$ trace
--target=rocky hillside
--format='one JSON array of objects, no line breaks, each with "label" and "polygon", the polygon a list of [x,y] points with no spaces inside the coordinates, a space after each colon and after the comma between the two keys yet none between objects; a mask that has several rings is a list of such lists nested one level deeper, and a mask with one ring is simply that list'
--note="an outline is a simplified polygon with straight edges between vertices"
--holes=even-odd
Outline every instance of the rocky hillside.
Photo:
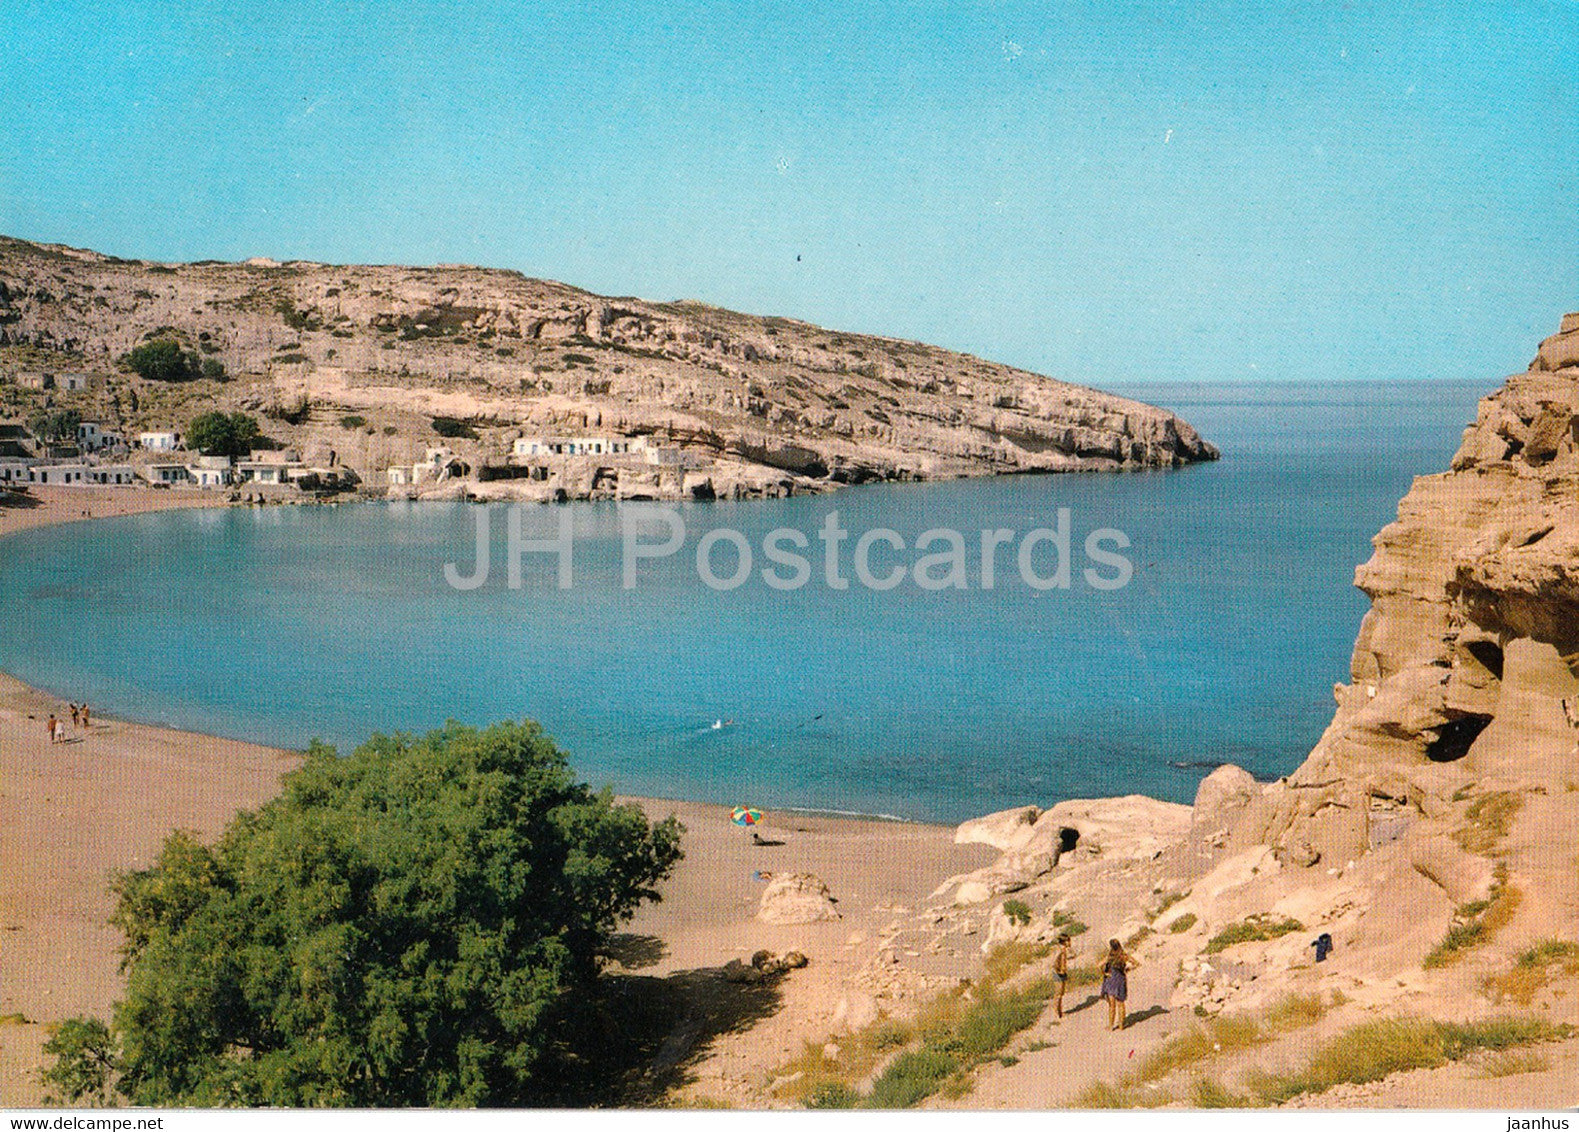
[{"label": "rocky hillside", "polygon": [[283,438],[308,450],[333,448],[366,479],[382,482],[382,467],[420,458],[437,416],[467,421],[477,436],[456,446],[469,463],[501,462],[522,431],[618,434],[682,446],[755,490],[796,491],[853,482],[1024,472],[1170,467],[1218,455],[1188,424],[1160,409],[960,354],[905,341],[831,332],[794,320],[744,315],[698,304],[601,297],[561,284],[475,267],[332,266],[301,262],[158,264],[0,237],[0,348],[112,375],[125,352],[151,338],[174,337],[195,355],[222,363],[229,381],[196,381],[177,391],[133,387],[114,407],[137,424],[181,424],[152,418],[212,402],[271,413]]}]

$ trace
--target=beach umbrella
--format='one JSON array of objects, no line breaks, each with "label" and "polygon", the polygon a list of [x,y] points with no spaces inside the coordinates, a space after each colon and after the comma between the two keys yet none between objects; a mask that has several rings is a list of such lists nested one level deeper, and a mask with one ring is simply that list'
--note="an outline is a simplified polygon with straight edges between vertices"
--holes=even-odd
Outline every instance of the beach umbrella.
[{"label": "beach umbrella", "polygon": [[758,809],[746,807],[735,807],[732,812],[731,819],[734,824],[743,828],[753,826],[760,823],[763,818],[763,812]]}]

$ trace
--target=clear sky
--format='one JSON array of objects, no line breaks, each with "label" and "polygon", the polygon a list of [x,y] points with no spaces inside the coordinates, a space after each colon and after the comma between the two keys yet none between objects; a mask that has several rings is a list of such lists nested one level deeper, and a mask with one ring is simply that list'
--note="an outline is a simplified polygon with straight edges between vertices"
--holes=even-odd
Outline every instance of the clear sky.
[{"label": "clear sky", "polygon": [[565,3],[286,2],[54,3],[4,0],[0,22],[0,232],[150,259],[305,258],[341,262],[474,262],[567,281],[600,292],[705,302],[928,341],[1081,381],[1492,378],[1523,367],[1563,311],[1579,308],[1579,2],[1536,2],[1054,3]]}]

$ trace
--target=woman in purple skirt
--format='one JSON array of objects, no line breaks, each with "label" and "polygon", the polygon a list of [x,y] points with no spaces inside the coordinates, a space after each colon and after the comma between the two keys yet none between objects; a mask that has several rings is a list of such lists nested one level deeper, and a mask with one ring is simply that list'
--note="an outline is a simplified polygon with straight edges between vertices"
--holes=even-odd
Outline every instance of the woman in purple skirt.
[{"label": "woman in purple skirt", "polygon": [[1127,972],[1138,965],[1124,950],[1119,940],[1111,939],[1109,952],[1104,963],[1104,976],[1100,992],[1101,997],[1107,1001],[1109,1006],[1109,1030],[1120,1030],[1124,1029],[1127,994]]}]

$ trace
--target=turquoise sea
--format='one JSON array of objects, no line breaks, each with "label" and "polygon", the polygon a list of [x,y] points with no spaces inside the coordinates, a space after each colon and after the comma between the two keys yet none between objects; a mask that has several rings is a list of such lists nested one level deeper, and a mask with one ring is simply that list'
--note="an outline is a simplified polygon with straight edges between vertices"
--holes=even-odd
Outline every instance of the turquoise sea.
[{"label": "turquoise sea", "polygon": [[[631,793],[778,808],[800,807],[951,821],[1021,802],[1136,791],[1187,802],[1203,774],[1226,760],[1270,778],[1296,767],[1327,724],[1365,604],[1351,578],[1414,475],[1443,470],[1487,385],[1397,383],[1274,387],[1143,386],[1126,392],[1176,410],[1224,450],[1220,463],[1160,473],[1040,477],[861,487],[811,499],[679,506],[688,536],[678,555],[640,562],[634,590],[621,586],[622,514],[614,505],[573,504],[573,586],[557,588],[553,557],[527,553],[519,590],[505,584],[506,507],[488,508],[494,555],[488,583],[463,593],[445,582],[445,562],[472,570],[476,506],[405,504],[167,512],[29,532],[0,541],[0,669],[108,714],[278,745],[303,746],[316,736],[348,748],[374,730],[426,730],[450,718],[476,723],[526,715],[540,720],[587,778]],[[833,510],[851,537],[840,548],[846,578],[856,537],[876,527],[896,531],[907,552],[878,545],[872,572],[916,562],[915,536],[937,527],[965,534],[968,588],[928,592],[909,577],[889,591],[827,586],[818,531]],[[1018,574],[1018,536],[1055,523],[1061,507],[1070,510],[1073,567],[1069,589],[1034,590]],[[738,530],[754,552],[754,575],[737,589],[718,593],[697,577],[696,542],[715,526]],[[763,536],[781,527],[806,535],[812,580],[786,593],[761,581]],[[1125,532],[1134,577],[1111,592],[1085,582],[1083,538],[1097,527]],[[998,552],[994,589],[981,587],[980,531],[999,528],[1017,532]],[[561,509],[521,508],[524,538],[551,537]],[[733,573],[736,552],[726,538],[711,559],[719,575]],[[1031,568],[1051,575],[1054,553],[1046,542],[1031,549]]]}]

